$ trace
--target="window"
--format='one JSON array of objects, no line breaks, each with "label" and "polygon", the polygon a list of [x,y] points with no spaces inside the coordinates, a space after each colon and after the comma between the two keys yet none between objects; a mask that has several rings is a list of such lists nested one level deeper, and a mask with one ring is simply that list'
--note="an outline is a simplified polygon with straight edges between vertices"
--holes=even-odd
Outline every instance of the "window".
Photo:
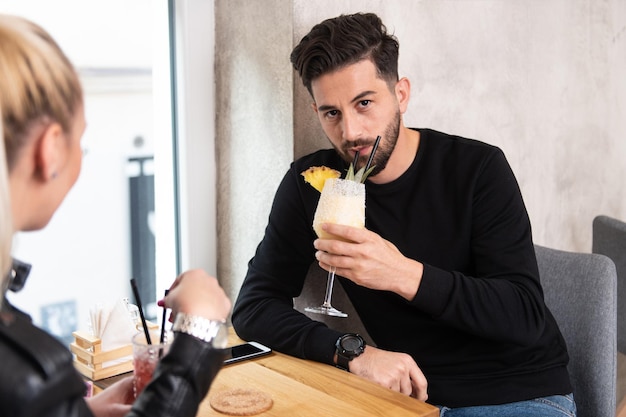
[{"label": "window", "polygon": [[148,318],[157,316],[155,301],[169,285],[179,270],[175,184],[173,156],[170,66],[168,2],[145,0],[115,0],[97,3],[78,0],[2,0],[2,12],[20,15],[35,21],[51,33],[78,69],[85,92],[87,128],[82,140],[85,153],[81,175],[48,226],[41,231],[17,234],[14,245],[14,256],[33,265],[29,281],[22,292],[8,296],[15,305],[30,313],[37,324],[66,341],[70,340],[72,331],[86,328],[90,309],[98,303],[112,303],[124,295],[132,299],[129,281],[131,277],[137,278]]}]

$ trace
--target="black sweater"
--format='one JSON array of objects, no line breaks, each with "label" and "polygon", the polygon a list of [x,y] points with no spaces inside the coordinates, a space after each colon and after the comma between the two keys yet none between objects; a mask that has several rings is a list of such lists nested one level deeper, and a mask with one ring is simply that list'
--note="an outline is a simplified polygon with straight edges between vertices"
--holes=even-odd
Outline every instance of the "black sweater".
[{"label": "black sweater", "polygon": [[[341,277],[341,283],[378,348],[411,354],[426,376],[430,403],[452,407],[503,403],[572,392],[566,367],[568,359],[565,343],[554,319],[544,303],[532,239],[530,223],[517,182],[501,150],[484,143],[420,128],[421,140],[415,160],[401,177],[388,184],[366,183],[366,227],[393,243],[406,256],[424,264],[423,278],[416,297],[410,302],[391,292],[370,290]],[[323,165],[345,172],[346,165],[333,150],[323,150],[303,157],[293,163],[277,191],[264,237],[249,265],[249,269],[234,308],[233,323],[238,334],[245,339],[254,339],[292,355],[332,364],[335,341],[341,334],[293,310],[292,298],[300,294],[307,270],[315,260],[312,242],[316,237],[311,227],[319,193],[304,181],[300,173],[310,167]]]}]

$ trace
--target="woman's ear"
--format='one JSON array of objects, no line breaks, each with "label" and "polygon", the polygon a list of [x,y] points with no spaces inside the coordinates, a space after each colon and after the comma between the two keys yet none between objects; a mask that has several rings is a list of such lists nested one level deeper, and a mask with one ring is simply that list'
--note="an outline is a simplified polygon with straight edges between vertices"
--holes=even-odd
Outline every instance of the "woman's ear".
[{"label": "woman's ear", "polygon": [[36,158],[36,170],[42,180],[47,181],[55,179],[59,172],[63,167],[64,162],[66,158],[67,148],[66,139],[62,128],[59,123],[53,122],[46,127],[42,132],[36,144],[36,148],[35,152]]}]

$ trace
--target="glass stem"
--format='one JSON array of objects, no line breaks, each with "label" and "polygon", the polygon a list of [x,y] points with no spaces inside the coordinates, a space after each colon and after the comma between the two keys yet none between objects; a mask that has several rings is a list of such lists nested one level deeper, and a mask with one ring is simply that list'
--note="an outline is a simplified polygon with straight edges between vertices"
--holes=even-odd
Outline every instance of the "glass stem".
[{"label": "glass stem", "polygon": [[331,267],[328,273],[328,277],[323,307],[329,308],[333,307],[331,305],[331,301],[333,289],[334,281],[335,277],[336,267],[332,266]]}]

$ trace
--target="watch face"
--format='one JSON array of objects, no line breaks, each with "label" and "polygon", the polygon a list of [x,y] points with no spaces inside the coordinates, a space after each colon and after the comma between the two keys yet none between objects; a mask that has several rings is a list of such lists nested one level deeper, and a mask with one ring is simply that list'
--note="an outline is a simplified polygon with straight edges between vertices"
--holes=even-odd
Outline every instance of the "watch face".
[{"label": "watch face", "polygon": [[360,338],[350,335],[345,337],[344,337],[341,342],[341,346],[347,351],[355,351],[359,349],[362,345],[362,342]]}]

